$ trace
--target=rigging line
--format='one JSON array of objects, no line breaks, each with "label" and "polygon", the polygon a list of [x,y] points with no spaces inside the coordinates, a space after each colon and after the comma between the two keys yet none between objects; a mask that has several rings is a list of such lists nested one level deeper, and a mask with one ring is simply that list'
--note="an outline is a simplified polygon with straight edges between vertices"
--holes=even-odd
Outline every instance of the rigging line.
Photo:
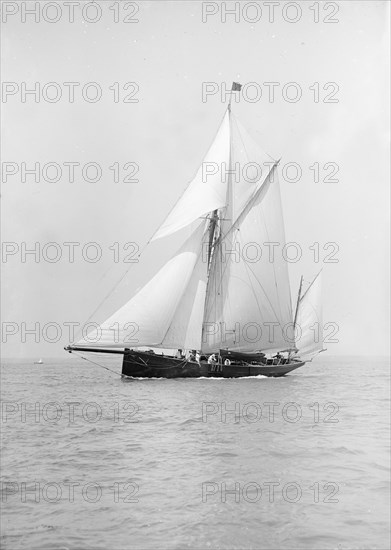
[{"label": "rigging line", "polygon": [[[280,299],[279,290],[277,282],[276,271],[275,266],[273,260],[273,270],[275,285],[277,296],[280,313],[281,318],[282,316],[281,303]],[[270,243],[270,239],[268,230],[265,217],[263,214],[261,217],[268,240]],[[279,184],[278,176],[278,172],[276,170],[276,182],[273,188],[277,188]],[[285,233],[283,220],[283,216],[281,215],[284,243],[285,241]],[[280,193],[278,193],[279,203],[280,209],[282,215],[282,207]],[[289,291],[289,299],[290,299],[289,303],[291,304],[291,301],[290,285],[288,283]],[[263,206],[261,201],[260,206],[262,213],[264,212]],[[292,308],[290,304],[290,309]],[[271,159],[270,155],[268,155]],[[288,279],[289,281],[289,274]]]},{"label": "rigging line", "polygon": [[[219,288],[221,293],[223,273],[220,273],[220,282],[219,286],[217,280],[218,274],[216,269],[217,267],[217,255],[221,252],[219,244],[222,233],[222,215],[218,219],[218,236],[215,237],[216,233],[216,228],[214,228],[213,241],[213,246],[210,257],[206,288],[202,326],[202,344],[204,336],[204,326],[205,320],[208,316],[207,306],[210,304],[209,296],[211,283],[213,283],[214,296],[214,300],[210,307],[216,306],[216,311],[214,316],[216,319],[217,313],[217,297],[219,294],[218,290]],[[228,205],[231,198],[233,203],[232,180],[232,175],[231,171],[232,167],[233,148],[231,115],[231,98],[232,92],[231,90],[230,100],[226,112],[228,112],[229,134],[229,172],[226,193],[226,204],[220,209],[222,214],[224,211],[224,218],[228,213]],[[230,203],[230,212],[233,213],[233,205]]]},{"label": "rigging line", "polygon": [[[275,263],[273,260],[272,265],[274,277],[274,281],[276,290],[280,316],[282,317],[282,311],[280,298],[279,291],[276,274]],[[265,217],[264,215],[260,217],[262,219],[267,238],[269,243],[271,242],[270,239],[268,229],[266,223]],[[289,280],[289,271],[288,273],[288,281],[289,299],[289,303],[290,317],[292,317],[291,304],[291,296]],[[263,207],[262,202],[260,205],[262,213],[263,213]],[[283,230],[283,239],[285,243],[285,233]]]},{"label": "rigging line", "polygon": [[[247,203],[242,211],[239,215],[235,222],[228,230],[225,235],[220,235],[216,242],[216,246],[221,248],[220,246],[223,240],[227,238],[233,230],[238,229],[233,226],[236,224],[247,215],[252,205],[259,196],[266,185],[266,181],[269,177],[269,179],[265,193],[266,194],[270,186],[271,182],[269,176],[276,166],[277,161],[270,170],[268,175],[265,179],[263,183],[254,193]],[[225,272],[228,267],[228,262],[226,262],[226,265],[221,277],[221,282]],[[234,243],[236,238],[236,235],[234,235]]]},{"label": "rigging line", "polygon": [[[204,325],[206,319],[210,319],[213,315],[213,319],[217,319],[218,307],[218,296],[220,296],[220,302],[222,302],[222,286],[226,271],[228,268],[228,262],[225,262],[226,266],[223,266],[223,256],[221,247],[218,243],[213,258],[213,262],[211,268],[212,273],[209,275],[208,283],[212,280],[213,297],[209,293],[206,297],[203,324]],[[222,314],[223,310],[221,308],[220,313]]]},{"label": "rigging line", "polygon": [[255,289],[249,274],[249,270],[255,276],[253,272],[252,272],[247,264],[247,262],[245,262],[245,266],[247,273],[248,280],[250,284],[258,309],[260,316],[261,319],[263,317],[262,314],[261,308],[257,297]]},{"label": "rigging line", "polygon": [[[230,301],[229,288],[227,284],[226,291],[226,297],[225,301],[227,305],[227,307],[231,316],[231,318],[233,317],[231,299]],[[237,241],[238,233],[236,233],[232,242],[232,243],[234,247]],[[222,275],[222,280],[225,275],[228,268],[228,261],[226,267]],[[236,344],[236,329],[234,332],[234,344]],[[239,343],[240,341],[240,332],[239,334]],[[220,291],[220,295],[221,293],[223,291]]]},{"label": "rigging line", "polygon": [[[80,358],[93,364],[100,367],[113,373],[117,376],[119,375],[119,373],[115,371],[92,360],[88,358],[83,356],[76,351],[72,351],[72,353],[73,353],[80,357]],[[122,376],[126,376],[128,375],[124,375]]]},{"label": "rigging line", "polygon": [[[256,276],[251,267],[247,265],[247,262],[245,262],[247,268],[252,272],[255,279],[260,286],[278,322],[281,328],[283,328],[281,321],[269,299],[261,283]],[[256,192],[253,196],[249,201],[242,213],[243,214],[250,202],[254,200],[259,193],[260,189],[263,189],[263,184]],[[222,268],[221,281],[224,279],[225,272],[228,268],[229,262],[226,262],[226,267],[225,265],[223,270]],[[236,241],[237,237],[238,236],[234,235],[233,245]],[[223,238],[229,234],[233,228],[233,225],[230,230],[226,234]],[[217,294],[213,302],[216,303],[217,301]],[[209,312],[214,304],[212,303]],[[279,300],[279,305],[281,309],[281,305]],[[220,240],[217,245],[221,244]],[[221,287],[220,289],[221,283],[219,287],[221,293]],[[272,169],[277,165],[275,164]],[[269,176],[271,172],[270,169]],[[242,216],[240,215],[238,219]],[[275,269],[273,265],[273,270]],[[280,314],[282,316],[281,310]],[[217,293],[217,288],[216,291]]]},{"label": "rigging line", "polygon": [[[222,291],[223,279],[225,278],[226,272],[229,267],[229,261],[231,260],[223,262],[222,258],[223,256],[222,251],[220,246],[218,251],[220,252],[219,257],[220,263],[219,261],[219,266],[216,266],[217,258],[216,260],[214,273],[211,275],[215,275],[215,283],[214,287],[215,291],[214,301],[210,305],[210,309],[207,311],[206,316],[210,315],[213,307],[217,307],[217,296],[222,296]],[[217,276],[215,272],[217,271],[218,267],[220,267],[220,280],[221,281],[217,282]],[[235,234],[232,243],[233,246],[237,242],[237,234]],[[229,301],[228,292],[227,294],[226,302],[230,308],[231,306]],[[225,262],[225,266],[223,265]]]},{"label": "rigging line", "polygon": [[[213,307],[217,308],[217,296],[222,294],[221,293],[223,278],[225,274],[225,270],[223,272],[222,261],[222,251],[219,245],[213,257],[213,264],[211,267],[210,271],[214,271],[209,275],[209,279],[213,278],[213,283],[214,297],[213,302],[208,301],[210,304],[210,310],[205,309],[205,317],[210,316]],[[227,261],[225,269],[228,267],[228,263]],[[217,309],[216,308],[215,317],[217,313]]]},{"label": "rigging line", "polygon": [[[278,199],[281,215],[281,220],[282,232],[284,244],[286,243],[285,230],[285,226],[283,214],[283,208],[280,187],[278,173],[276,170],[276,182],[275,187],[278,192]],[[286,268],[288,277],[289,306],[290,319],[293,317],[292,302],[292,298],[288,266],[286,264]],[[278,301],[280,309],[280,314],[282,317],[281,305],[278,286],[277,281],[274,262],[273,263],[273,268],[275,279],[275,284],[277,292]],[[268,231],[266,226],[266,222],[264,221],[266,231],[268,236]]]},{"label": "rigging line", "polygon": [[[220,245],[222,241],[232,228],[233,224],[229,228],[225,236],[222,233],[222,228],[221,219],[220,217],[219,234],[214,244],[214,250],[220,253],[217,260],[217,254],[214,254],[212,258],[210,273],[213,268],[212,276],[214,279],[214,298],[210,306],[208,311],[206,307],[204,318],[209,316],[215,307],[215,318],[217,311],[217,296],[221,296],[222,293],[223,281],[226,271],[228,268],[228,261],[224,267],[222,264],[222,251]],[[228,200],[224,208],[225,215],[228,210],[228,205],[229,203],[232,216],[234,212],[234,204],[233,206],[234,197],[232,179],[232,159],[234,155],[233,140],[233,132],[230,130],[230,150],[229,167],[230,171],[229,176],[229,183],[227,189]],[[235,117],[230,110],[230,129],[232,120],[235,124],[248,161],[250,160],[245,144],[240,132],[236,117]],[[234,240],[232,244],[236,243],[237,236],[234,233]],[[218,258],[220,260],[219,265],[220,269],[219,270],[217,264]],[[229,302],[228,296],[227,298],[228,304]],[[276,160],[272,159],[274,163]]]},{"label": "rigging line", "polygon": [[[248,160],[250,160],[245,145],[240,128],[238,123],[238,119],[232,112],[232,116],[236,125],[236,126],[240,139],[241,140],[247,156]],[[258,148],[261,149],[262,153],[265,153],[275,164],[276,160],[268,153],[263,148]],[[256,146],[258,144],[253,140]]]},{"label": "rigging line", "polygon": [[[283,206],[279,181],[278,172],[276,172],[276,182],[277,180],[276,186],[278,193],[279,204],[281,215],[281,222],[284,245],[286,242],[285,223],[283,213]],[[289,269],[287,265],[286,266],[288,278],[289,305],[289,310],[291,319],[293,316],[292,303],[291,282],[290,284]],[[278,288],[277,292],[280,308],[280,314],[281,312],[281,305],[278,292]],[[276,288],[277,286],[277,279],[275,277],[276,284]],[[274,268],[274,264],[273,262],[273,270]]]},{"label": "rigging line", "polygon": [[[242,143],[247,160],[250,161],[250,158],[244,141],[236,117],[233,117],[240,139]],[[282,318],[281,304],[275,269],[274,262],[273,263],[273,269],[275,284],[277,295],[278,303],[280,311],[280,315]],[[269,239],[269,236],[264,216],[261,217],[263,221],[265,230]],[[270,156],[267,152],[263,151],[274,163],[278,162]],[[285,231],[283,226],[284,242],[285,240]],[[268,176],[274,167],[274,165],[270,170]],[[289,291],[290,299],[291,301],[290,286]],[[281,201],[280,199],[280,207],[282,211]],[[261,208],[263,211],[262,203]],[[277,180],[277,185],[278,183],[278,178]],[[283,217],[282,222],[283,224]],[[277,179],[278,175],[277,173]],[[233,223],[232,228],[234,224]],[[258,180],[259,181],[260,177]]]},{"label": "rigging line", "polygon": [[[232,126],[231,109],[229,115],[230,138],[229,159],[229,171],[227,185],[226,195],[226,199],[225,216],[227,213],[228,219],[232,219],[228,222],[220,222],[220,231],[221,233],[224,227],[225,226],[231,224],[234,213],[234,206],[235,198],[233,184],[233,175],[232,170],[233,162],[235,159],[234,153],[235,155]],[[223,304],[228,298],[228,292],[226,297],[223,293],[226,290],[223,286],[223,279],[225,275],[225,270],[221,269],[220,272],[219,291],[218,294],[220,297],[220,303]],[[222,248],[220,246],[220,251],[222,255]],[[219,238],[221,236],[220,232]]]},{"label": "rigging line", "polygon": [[[223,226],[222,219],[220,216],[219,221],[219,233],[214,242],[213,253],[209,274],[206,298],[208,297],[208,288],[211,277],[210,278],[210,273],[213,278],[213,286],[214,294],[212,303],[206,299],[205,304],[203,323],[210,314],[213,308],[215,309],[214,319],[217,317],[217,297],[222,295],[223,285],[223,281],[227,267],[228,269],[228,261],[224,270],[222,263],[222,253],[221,244],[222,230]],[[226,193],[226,203],[222,211],[224,211],[224,217],[228,214],[228,220],[233,217],[234,209],[234,196],[233,189],[232,166],[232,161],[234,154],[232,124],[232,114],[229,108],[229,123],[230,137],[229,160],[229,171],[227,188]],[[220,302],[222,303],[224,297],[220,297]],[[208,312],[207,305],[211,305]]]},{"label": "rigging line", "polygon": [[271,181],[270,176],[276,167],[279,161],[276,161],[274,165],[271,168],[268,174],[260,186],[255,190],[253,194],[247,202],[243,209],[229,229],[226,234],[219,237],[219,241],[224,239],[237,227],[235,227],[248,213],[253,204],[259,197],[264,190],[264,196],[265,196],[272,182]]},{"label": "rigging line", "polygon": [[253,275],[255,279],[261,288],[264,294],[268,301],[272,311],[274,314],[281,328],[283,329],[283,325],[282,325],[280,320],[277,314],[274,309],[272,304],[266,292],[261,283],[257,277],[254,272],[251,268],[246,262],[245,264],[247,269],[249,269]]},{"label": "rigging line", "polygon": [[[217,240],[216,245],[218,248],[219,257],[217,259],[217,252],[214,259],[214,266],[213,264],[214,271],[211,275],[215,277],[215,293],[214,300],[211,304],[211,308],[217,304],[217,296],[220,295],[221,297],[223,281],[226,275],[226,270],[230,267],[229,262],[230,264],[231,259],[223,261],[223,253],[221,245],[220,236]],[[238,241],[238,232],[233,235],[233,240],[231,244],[233,247]],[[211,309],[210,309],[208,313],[211,314]],[[220,281],[217,281],[219,275]],[[228,235],[230,230],[225,234]],[[220,273],[217,273],[219,269]]]},{"label": "rigging line", "polygon": [[76,332],[74,339],[74,341],[77,340],[85,325],[87,324],[115,290],[126,276],[132,267],[138,264],[138,260],[144,252],[147,247],[151,241],[151,237],[144,246],[140,252],[137,257],[137,262],[133,262],[126,270],[124,273],[104,297],[99,304],[87,319],[82,326]]},{"label": "rigging line", "polygon": [[[214,309],[215,311],[214,319],[217,317],[217,297],[222,295],[223,281],[228,263],[223,270],[222,261],[222,256],[221,243],[223,238],[222,229],[224,220],[221,215],[219,219],[218,235],[214,241],[211,260],[208,275],[207,287],[203,320],[203,326],[206,318],[210,317]],[[232,171],[232,161],[234,157],[234,149],[232,125],[233,120],[237,127],[236,118],[232,113],[229,105],[228,109],[229,113],[230,144],[229,155],[229,172],[227,190],[227,197],[226,204],[221,210],[224,214],[224,218],[228,213],[228,221],[232,221],[234,210],[234,197]],[[212,288],[214,292],[213,301],[208,299],[211,279],[213,283]],[[249,157],[246,150],[247,160]],[[242,139],[243,147],[245,147],[244,143]],[[221,297],[220,302],[224,299]],[[232,228],[232,222],[230,229]]]},{"label": "rigging line", "polygon": [[[210,264],[207,276],[207,282],[204,303],[203,318],[202,323],[201,346],[201,350],[204,342],[204,329],[205,321],[208,317],[208,307],[211,301],[209,298],[211,294],[211,284],[212,286],[212,290],[214,293],[214,300],[211,305],[211,308],[215,304],[217,299],[216,280],[216,269],[217,255],[219,251],[215,247],[214,243],[213,252],[211,257]],[[214,316],[216,318],[216,312]]]},{"label": "rigging line", "polygon": [[[214,275],[215,275],[214,284],[214,297],[213,302],[209,303],[210,307],[206,312],[205,317],[210,317],[213,308],[215,308],[215,313],[214,318],[216,318],[217,312],[217,296],[221,296],[222,294],[223,279],[224,279],[226,271],[228,268],[228,263],[226,260],[224,269],[223,270],[222,252],[220,247],[219,253],[220,257],[219,266],[215,266]],[[231,306],[228,293],[227,291],[226,299],[225,301],[228,305],[228,307],[232,307]],[[219,267],[220,274],[219,281],[217,281],[218,277],[219,276],[215,274]],[[222,297],[220,300],[222,301]]]},{"label": "rigging line", "polygon": [[[214,253],[214,260],[211,265],[210,274],[214,280],[214,298],[213,302],[209,304],[209,308],[205,308],[206,318],[217,305],[217,297],[220,291],[221,294],[222,283],[226,270],[228,267],[228,263],[223,267],[220,262],[221,273],[219,278],[217,272],[218,269],[217,265],[217,255]],[[228,235],[239,221],[245,212],[257,198],[267,179],[271,174],[277,163],[268,153],[265,154],[273,160],[274,164],[270,169],[263,183],[258,188],[245,206],[241,213],[229,229],[225,235],[220,234],[217,240],[214,244],[215,249],[219,249],[221,243]],[[249,155],[242,136],[235,116],[231,115],[235,124],[248,161],[249,159]],[[237,237],[235,234],[234,238],[234,242],[236,242]],[[218,285],[217,281],[218,277],[220,280]],[[278,317],[273,310],[276,317],[278,320]],[[232,157],[232,150],[231,149],[230,153]],[[281,325],[280,320],[279,323]]]}]

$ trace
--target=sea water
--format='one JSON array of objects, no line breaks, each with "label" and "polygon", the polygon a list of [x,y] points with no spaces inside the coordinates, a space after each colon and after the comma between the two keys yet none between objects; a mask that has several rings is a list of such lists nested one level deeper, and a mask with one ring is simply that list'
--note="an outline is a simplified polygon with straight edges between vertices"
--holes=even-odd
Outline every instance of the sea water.
[{"label": "sea water", "polygon": [[35,365],[33,359],[4,361],[2,367],[2,547],[9,550],[28,549],[382,549],[389,548],[389,363],[383,358],[334,358],[324,355],[284,378],[122,380],[120,376],[120,357],[92,355],[93,364],[71,354],[60,360],[45,360],[43,365]]}]

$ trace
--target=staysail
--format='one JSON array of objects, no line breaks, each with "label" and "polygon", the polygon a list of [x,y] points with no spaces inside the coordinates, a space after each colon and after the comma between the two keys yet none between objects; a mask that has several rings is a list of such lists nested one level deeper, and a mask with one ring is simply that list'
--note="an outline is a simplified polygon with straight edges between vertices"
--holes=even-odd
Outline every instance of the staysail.
[{"label": "staysail", "polygon": [[296,330],[297,335],[296,344],[299,351],[299,355],[301,359],[309,360],[322,351],[323,351],[323,325],[321,295],[321,272],[316,276],[304,294],[299,300],[297,313]]}]

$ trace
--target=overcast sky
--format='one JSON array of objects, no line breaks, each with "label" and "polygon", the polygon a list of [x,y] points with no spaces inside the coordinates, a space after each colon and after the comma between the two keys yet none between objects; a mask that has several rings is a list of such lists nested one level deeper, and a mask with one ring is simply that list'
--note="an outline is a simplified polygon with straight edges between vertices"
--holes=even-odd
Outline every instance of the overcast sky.
[{"label": "overcast sky", "polygon": [[[285,1],[276,5],[273,23],[264,2],[223,20],[221,4],[189,1],[99,2],[101,14],[92,7],[83,10],[84,1],[75,6],[73,22],[69,22],[69,8],[57,1],[60,11],[40,1],[39,22],[22,10],[35,4],[21,2],[13,14],[15,2],[3,2],[2,77],[7,84],[2,106],[2,159],[3,163],[2,236],[8,254],[3,254],[2,320],[7,323],[3,356],[63,356],[63,346],[68,344],[68,322],[84,323],[130,264],[124,264],[124,243],[133,242],[141,250],[194,175],[218,127],[226,107],[219,93],[202,99],[203,82],[215,82],[219,89],[235,80],[247,85],[248,97],[233,105],[234,112],[258,143],[274,158],[282,157],[280,168],[291,161],[301,165],[302,177],[295,182],[280,176],[287,241],[301,244],[302,260],[290,265],[292,293],[296,293],[301,273],[308,281],[323,266],[324,294],[324,322],[338,323],[338,343],[327,345],[330,355],[387,354],[389,338],[388,251],[389,158],[387,68],[389,43],[389,1],[299,2],[301,15],[294,6],[283,11]],[[168,239],[148,247],[142,263],[131,267],[118,304],[155,272],[176,242]],[[81,168],[89,162],[98,163],[103,173],[99,182],[84,181]],[[103,256],[95,263],[82,257],[81,248],[92,241],[98,244]],[[138,164],[137,182],[114,182],[114,163],[119,163],[121,180],[132,172],[132,163]],[[281,92],[285,84],[296,82],[286,93],[300,89],[302,96],[297,102],[288,101]],[[22,182],[22,162],[29,168],[39,162],[39,183],[29,174]],[[43,168],[47,162],[62,166],[62,178],[56,182],[47,181],[55,172]],[[98,88],[103,97],[95,103],[84,98],[81,90],[89,81],[97,84],[83,89],[91,100]],[[61,327],[61,338],[56,343],[53,330],[44,335],[47,322]],[[37,263],[32,255],[23,256],[23,246],[30,248],[40,242]],[[55,241],[62,255],[58,262],[47,261],[57,250],[44,245]],[[40,88],[36,102],[31,94],[24,97],[23,86],[31,90],[38,81]],[[277,82],[274,103],[269,100],[266,82]],[[27,335],[23,344],[23,328],[32,328],[38,322],[39,336]],[[76,82],[74,103],[69,102],[67,82]],[[77,162],[73,183],[64,163]],[[69,262],[69,242],[77,242],[74,262]],[[314,163],[320,163],[320,182],[314,181]],[[320,244],[319,262],[314,262],[314,242]],[[336,182],[323,181],[337,166]],[[334,248],[336,263],[323,262]],[[119,243],[119,263],[114,262],[115,242]],[[263,96],[257,101],[250,101],[260,88]],[[50,102],[60,90],[62,95],[58,102]],[[319,15],[309,6],[317,4]],[[93,179],[93,166],[86,176]],[[324,251],[326,243],[337,243]],[[85,250],[93,257],[94,247]],[[125,23],[125,17],[139,22]]]}]

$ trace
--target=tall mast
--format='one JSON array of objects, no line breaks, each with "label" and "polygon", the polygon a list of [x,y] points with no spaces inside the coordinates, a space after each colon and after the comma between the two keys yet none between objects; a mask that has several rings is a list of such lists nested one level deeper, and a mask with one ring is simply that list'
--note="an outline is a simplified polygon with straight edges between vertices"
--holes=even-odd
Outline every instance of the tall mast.
[{"label": "tall mast", "polygon": [[214,245],[215,237],[215,233],[218,220],[218,211],[214,210],[210,219],[209,228],[209,233],[208,254],[208,270],[210,267],[212,254]]},{"label": "tall mast", "polygon": [[[295,338],[295,329],[297,320],[299,304],[300,303],[302,286],[303,280],[303,276],[301,276],[298,294],[297,300],[295,313],[293,325],[293,332]],[[289,350],[288,359],[289,361],[290,359],[292,350]]]},{"label": "tall mast", "polygon": [[[210,219],[209,230],[208,257],[208,272],[211,265],[212,256],[214,252],[214,246],[216,239],[216,230],[219,220],[218,211],[217,209],[213,211]],[[233,82],[229,97],[227,109],[229,115],[230,137],[229,165],[228,170],[228,177],[231,178],[232,145],[231,118],[231,108],[232,92],[235,90],[240,91],[241,85],[237,83]],[[230,192],[228,189],[228,197]],[[230,181],[228,187],[229,189]]]},{"label": "tall mast", "polygon": [[294,319],[293,328],[293,334],[295,334],[295,329],[297,320],[299,304],[300,303],[302,286],[303,282],[303,276],[301,276],[299,288],[297,301]]},{"label": "tall mast", "polygon": [[[213,212],[210,218],[209,227],[208,257],[207,283],[205,295],[204,316],[202,326],[202,340],[203,342],[204,326],[206,310],[206,305],[208,298],[208,294],[210,286],[210,277],[213,258],[216,251],[216,244],[220,236],[218,232],[220,229],[221,222],[218,213],[217,209],[213,211]],[[229,144],[228,177],[229,179],[227,193],[227,198],[230,198],[230,190],[229,190],[231,183],[230,179],[231,177],[232,147],[231,117],[231,103],[232,89],[231,91],[227,110],[229,117]],[[220,167],[221,172],[222,167]]]},{"label": "tall mast", "polygon": [[[209,228],[208,258],[208,271],[210,270],[212,257],[215,249],[216,236],[219,218],[217,209],[213,211],[210,219]],[[231,173],[232,153],[232,143],[231,120],[231,103],[232,93],[234,86],[233,84],[230,94],[227,109],[229,117],[230,134],[229,162],[228,160],[228,177],[229,179],[227,193],[227,197],[230,198]],[[222,168],[220,166],[220,171],[221,173]]]}]

